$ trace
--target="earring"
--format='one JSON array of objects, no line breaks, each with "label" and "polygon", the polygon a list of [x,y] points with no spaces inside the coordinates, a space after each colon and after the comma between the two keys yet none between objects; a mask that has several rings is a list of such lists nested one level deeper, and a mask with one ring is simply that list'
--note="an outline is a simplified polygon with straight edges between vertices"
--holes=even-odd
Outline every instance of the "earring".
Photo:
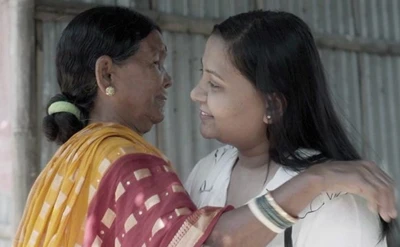
[{"label": "earring", "polygon": [[106,89],[106,95],[109,96],[113,96],[115,93],[115,88],[112,86],[108,86]]},{"label": "earring", "polygon": [[267,124],[271,124],[272,122],[272,116],[270,115],[268,115],[266,116],[267,120]]}]

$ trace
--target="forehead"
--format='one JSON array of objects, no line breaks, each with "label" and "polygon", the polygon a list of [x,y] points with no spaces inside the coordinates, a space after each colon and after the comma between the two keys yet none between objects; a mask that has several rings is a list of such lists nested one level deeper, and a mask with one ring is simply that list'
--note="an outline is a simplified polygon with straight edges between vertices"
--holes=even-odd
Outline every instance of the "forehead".
[{"label": "forehead", "polygon": [[140,42],[140,47],[138,52],[138,56],[139,54],[144,55],[156,55],[160,53],[166,53],[167,49],[162,36],[161,33],[156,30],[150,33],[147,37]]},{"label": "forehead", "polygon": [[259,99],[260,93],[256,88],[254,84],[249,81],[233,64],[228,50],[228,46],[225,41],[221,38],[217,36],[211,36],[207,41],[203,59],[203,68],[214,71],[221,76],[222,80],[229,86],[231,95],[236,95],[233,97],[242,98],[255,98]]},{"label": "forehead", "polygon": [[223,74],[240,75],[239,71],[236,68],[232,63],[230,56],[228,52],[228,47],[225,41],[221,38],[217,36],[213,35],[207,40],[203,58],[203,63],[205,68],[215,70]]}]

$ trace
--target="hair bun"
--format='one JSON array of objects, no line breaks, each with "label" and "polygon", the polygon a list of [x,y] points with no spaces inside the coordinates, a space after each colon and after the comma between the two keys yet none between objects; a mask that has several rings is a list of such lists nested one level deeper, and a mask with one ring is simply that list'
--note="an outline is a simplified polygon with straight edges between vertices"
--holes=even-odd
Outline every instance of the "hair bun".
[{"label": "hair bun", "polygon": [[[53,103],[60,102],[65,102],[70,104],[69,107],[73,106],[71,109],[75,107],[79,113],[79,109],[72,104],[64,94],[58,94],[51,98],[47,106],[47,114],[43,120],[42,126],[44,133],[49,141],[55,142],[58,144],[62,144],[66,142],[69,138],[82,129],[83,129],[84,125],[80,120],[79,115],[76,111],[74,112],[62,110],[62,106],[58,108],[59,112],[56,107],[50,111],[50,107]],[[56,110],[54,113],[54,109]]]}]

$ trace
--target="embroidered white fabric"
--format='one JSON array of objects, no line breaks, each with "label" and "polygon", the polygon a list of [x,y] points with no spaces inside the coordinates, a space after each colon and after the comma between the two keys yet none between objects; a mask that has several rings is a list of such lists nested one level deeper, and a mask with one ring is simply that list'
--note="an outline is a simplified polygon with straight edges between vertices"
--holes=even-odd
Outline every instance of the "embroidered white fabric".
[{"label": "embroidered white fabric", "polygon": [[[367,207],[366,201],[360,197],[348,194],[337,194],[325,192],[315,199],[299,216],[301,219],[292,228],[293,247],[387,247],[386,241],[383,241],[378,244],[380,232],[379,216],[371,212]],[[198,207],[208,206],[225,206],[227,195],[227,189],[230,181],[231,171],[237,157],[237,149],[231,146],[223,146],[199,161],[189,176],[185,186],[192,199]],[[266,189],[273,190],[296,175],[298,173],[280,167],[272,179],[258,195],[265,194]],[[280,233],[267,247],[284,247],[284,233]],[[310,150],[301,150],[302,153],[310,153]]]}]

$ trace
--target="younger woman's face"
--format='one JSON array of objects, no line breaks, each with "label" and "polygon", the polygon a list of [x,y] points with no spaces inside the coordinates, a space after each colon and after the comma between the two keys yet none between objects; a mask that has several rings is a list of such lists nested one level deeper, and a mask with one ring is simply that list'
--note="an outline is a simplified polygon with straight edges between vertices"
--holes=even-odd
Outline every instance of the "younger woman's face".
[{"label": "younger woman's face", "polygon": [[223,39],[217,36],[213,35],[207,41],[206,46],[202,60],[202,76],[196,87],[191,91],[191,99],[199,104],[199,116],[201,120],[200,132],[206,138],[216,139],[224,143],[230,144],[239,148],[251,148],[251,146],[266,141],[266,125],[264,121],[266,108],[265,107],[264,98],[251,82],[246,79],[233,65],[227,51],[227,46]]}]

